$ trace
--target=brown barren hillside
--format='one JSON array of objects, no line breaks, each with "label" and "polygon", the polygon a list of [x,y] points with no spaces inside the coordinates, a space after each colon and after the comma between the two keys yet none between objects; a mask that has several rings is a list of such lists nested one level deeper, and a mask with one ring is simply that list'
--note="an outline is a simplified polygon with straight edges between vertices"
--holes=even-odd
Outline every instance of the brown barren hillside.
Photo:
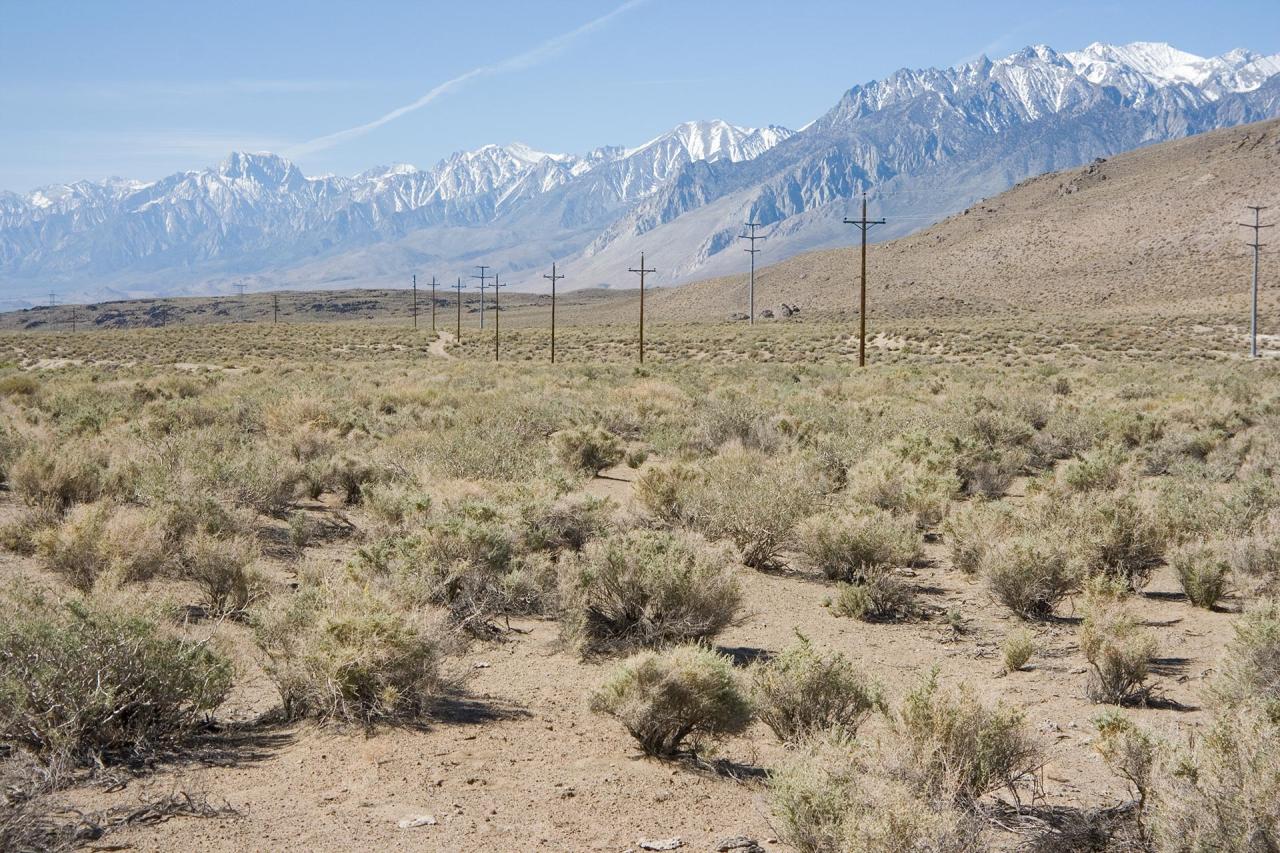
[{"label": "brown barren hillside", "polygon": [[[906,238],[869,247],[870,314],[886,316],[990,314],[1118,308],[1143,311],[1186,310],[1196,302],[1209,307],[1245,298],[1251,266],[1246,230],[1235,224],[1246,219],[1248,204],[1280,206],[1280,121],[1268,121],[1144,148],[1078,169],[1042,175]],[[757,271],[756,310],[776,309],[784,302],[810,310],[854,307],[858,274],[857,229],[849,228],[851,248],[807,253]],[[717,319],[746,310],[747,275],[710,280],[654,294],[654,316],[665,318],[700,316]]]}]

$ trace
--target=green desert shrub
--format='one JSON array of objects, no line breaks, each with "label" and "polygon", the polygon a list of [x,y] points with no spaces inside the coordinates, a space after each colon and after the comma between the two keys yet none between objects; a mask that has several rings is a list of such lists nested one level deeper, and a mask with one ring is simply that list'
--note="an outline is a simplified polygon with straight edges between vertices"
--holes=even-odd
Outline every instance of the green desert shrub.
[{"label": "green desert shrub", "polygon": [[953,567],[967,575],[975,575],[980,572],[984,558],[994,543],[1002,539],[1011,529],[1012,521],[1008,512],[1002,504],[976,501],[963,504],[961,508],[949,514],[943,524],[942,533],[949,550]]},{"label": "green desert shrub", "polygon": [[1152,787],[1159,757],[1160,745],[1157,740],[1118,711],[1110,710],[1102,714],[1093,721],[1098,733],[1095,748],[1111,770],[1130,784],[1135,791],[1139,805],[1139,815],[1143,812]]},{"label": "green desert shrub", "polygon": [[630,530],[589,543],[581,553],[567,558],[562,578],[561,601],[563,609],[561,623],[565,637],[584,654],[625,652],[637,648],[710,639],[736,619],[742,601],[733,561],[724,553],[694,538],[657,531]]},{"label": "green desert shrub", "polygon": [[1067,544],[1054,532],[1044,533],[1025,532],[997,542],[985,553],[981,563],[981,572],[992,595],[1017,615],[1026,619],[1041,619],[1051,616],[1060,601],[1079,587],[1079,578],[1070,558]]},{"label": "green desert shrub", "polygon": [[1001,647],[1004,670],[1007,673],[1017,672],[1023,669],[1035,653],[1036,647],[1034,635],[1024,629],[1019,629],[1011,632],[1007,635]]},{"label": "green desert shrub", "polygon": [[0,628],[0,742],[28,751],[44,761],[101,762],[132,758],[177,745],[203,728],[232,686],[232,665],[204,642],[175,636],[150,617],[75,600],[61,605],[24,592],[15,592],[4,602]]},{"label": "green desert shrub", "polygon": [[433,508],[433,501],[430,495],[408,483],[367,483],[361,487],[362,504],[380,532],[398,532],[427,523]]},{"label": "green desert shrub", "polygon": [[813,517],[802,523],[797,531],[798,547],[809,563],[823,573],[828,579],[848,581],[857,579],[870,570],[888,567],[906,567],[920,558],[922,547],[920,535],[910,519],[896,517],[887,511],[878,509],[855,513],[824,513]]},{"label": "green desert shrub", "polygon": [[817,732],[838,727],[852,734],[874,710],[887,711],[881,687],[840,653],[825,656],[818,653],[807,638],[800,634],[798,643],[771,660],[755,666],[753,672],[753,696],[757,714],[783,743],[795,743]]},{"label": "green desert shrub", "polygon": [[950,801],[915,790],[897,776],[885,770],[885,757],[858,743],[850,734],[837,729],[821,732],[801,744],[769,777],[769,796],[781,839],[802,853],[900,853],[904,851],[929,851],[933,853],[977,853],[988,849],[981,822],[973,812],[953,805]]},{"label": "green desert shrub", "polygon": [[1155,849],[1172,853],[1202,853],[1206,851],[1266,851],[1280,849],[1280,798],[1276,794],[1280,780],[1280,723],[1244,708],[1219,715],[1209,732],[1158,776],[1151,795],[1150,820]]},{"label": "green desert shrub", "polygon": [[212,616],[232,616],[244,614],[250,605],[264,593],[265,580],[256,566],[260,551],[253,540],[246,537],[222,538],[206,533],[198,533],[185,543],[181,560],[181,576],[197,585],[202,592],[205,611]]},{"label": "green desert shrub", "polygon": [[1225,652],[1220,673],[1213,686],[1213,693],[1221,702],[1229,707],[1252,705],[1261,709],[1280,725],[1280,604],[1273,600],[1259,603],[1245,612],[1234,624],[1234,635]]},{"label": "green desert shrub", "polygon": [[93,502],[103,495],[109,462],[104,453],[85,445],[54,447],[47,443],[32,443],[22,450],[13,461],[8,472],[8,481],[12,489],[27,505],[47,507],[59,512],[65,511],[74,504]]},{"label": "green desert shrub", "polygon": [[853,583],[839,583],[831,611],[836,615],[848,617],[867,622],[887,621],[909,618],[915,615],[915,590],[911,583],[892,569],[881,567],[867,568]]},{"label": "green desert shrub", "polygon": [[555,433],[553,437],[553,448],[557,462],[570,470],[587,472],[594,476],[602,470],[615,466],[623,460],[624,450],[617,436],[599,427],[577,426]]},{"label": "green desert shrub", "polygon": [[1127,453],[1120,446],[1112,445],[1086,453],[1079,458],[1067,464],[1061,473],[1061,482],[1071,492],[1109,491],[1119,487],[1125,476],[1125,465],[1128,459]]},{"label": "green desert shrub", "polygon": [[521,509],[518,537],[521,549],[556,554],[566,551],[579,552],[589,542],[606,534],[611,528],[615,505],[609,499],[590,496],[569,496],[550,503],[538,501],[528,503]]},{"label": "green desert shrub", "polygon": [[943,792],[961,802],[971,802],[985,794],[1003,788],[1014,791],[1018,785],[1032,778],[1043,762],[1042,752],[1030,733],[1023,713],[1003,705],[986,706],[968,689],[944,691],[938,687],[936,670],[905,698],[900,713],[900,721],[912,774],[921,790]]},{"label": "green desert shrub", "polygon": [[1189,601],[1197,607],[1212,609],[1227,592],[1231,572],[1229,563],[1221,556],[1217,547],[1210,543],[1199,542],[1185,544],[1172,550],[1169,555],[1169,562],[1177,576],[1180,584]]},{"label": "green desert shrub", "polygon": [[342,496],[345,504],[350,505],[362,503],[365,491],[371,486],[389,480],[390,472],[385,468],[355,455],[344,453],[328,460],[325,481],[329,489]]},{"label": "green desert shrub", "polygon": [[1152,688],[1148,683],[1151,662],[1157,652],[1157,643],[1151,632],[1142,627],[1130,613],[1115,605],[1097,602],[1091,604],[1080,628],[1080,646],[1091,670],[1085,691],[1092,701],[1120,705],[1146,701]]},{"label": "green desert shrub", "polygon": [[925,464],[889,457],[863,463],[848,472],[846,490],[851,500],[859,504],[866,504],[901,515],[911,516],[922,530],[940,523],[946,515],[951,501],[960,491],[960,481],[952,470],[934,468]]},{"label": "green desert shrub", "polygon": [[701,465],[696,478],[684,480],[677,502],[687,525],[712,540],[729,540],[739,550],[743,564],[757,570],[777,567],[779,551],[789,540],[796,524],[817,505],[822,489],[819,479],[809,468],[806,460],[796,454],[772,456],[731,445]]},{"label": "green desert shrub", "polygon": [[643,652],[623,662],[605,683],[590,696],[591,710],[616,718],[624,726],[646,754],[663,757],[676,756],[687,746],[694,753],[708,739],[741,731],[751,722],[752,714],[749,701],[740,688],[730,658],[699,645],[683,645],[660,651]]},{"label": "green desert shrub", "polygon": [[97,503],[76,505],[59,523],[40,532],[35,541],[35,551],[49,569],[63,576],[72,586],[81,591],[91,590],[100,578],[107,577],[117,583],[143,581],[155,576],[168,567],[169,553],[161,528],[151,513],[138,507],[123,506],[104,501]]},{"label": "green desert shrub", "polygon": [[1087,575],[1100,573],[1124,579],[1132,591],[1140,590],[1148,581],[1153,570],[1163,559],[1166,546],[1166,535],[1151,509],[1130,494],[1117,493],[1096,495],[1077,500],[1073,508],[1072,537],[1077,557]]},{"label": "green desert shrub", "polygon": [[690,513],[684,501],[690,490],[696,483],[699,475],[692,466],[679,462],[651,466],[637,478],[634,489],[636,500],[650,516],[668,525],[684,524],[688,519]]},{"label": "green desert shrub", "polygon": [[256,640],[268,658],[267,671],[280,692],[285,713],[289,718],[369,724],[380,721],[422,719],[453,685],[447,670],[448,655],[456,648],[456,636],[446,617],[430,608],[400,606],[372,586],[325,579],[309,582],[288,599],[275,602],[256,615]]}]

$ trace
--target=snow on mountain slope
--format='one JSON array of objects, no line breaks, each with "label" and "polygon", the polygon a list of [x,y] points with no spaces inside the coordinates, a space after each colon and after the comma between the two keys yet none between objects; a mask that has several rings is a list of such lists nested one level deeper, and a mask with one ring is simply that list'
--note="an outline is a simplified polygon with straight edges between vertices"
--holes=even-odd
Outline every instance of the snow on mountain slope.
[{"label": "snow on mountain slope", "polygon": [[49,186],[24,194],[0,192],[0,273],[9,288],[39,293],[91,277],[98,286],[159,293],[176,286],[227,290],[238,281],[261,287],[388,282],[419,263],[445,270],[483,257],[518,285],[540,285],[541,267],[554,258],[581,267],[574,286],[628,281],[609,272],[646,247],[661,254],[671,282],[737,267],[739,222],[748,218],[773,228],[767,251],[775,257],[848,239],[847,229],[835,226],[849,199],[870,190],[879,209],[896,218],[878,237],[903,233],[1035,174],[1151,143],[1280,114],[1280,57],[1240,50],[1205,59],[1158,42],[1126,45],[1097,44],[1066,54],[1040,44],[993,61],[984,57],[956,68],[903,70],[849,89],[830,110],[797,132],[774,126],[747,129],[719,121],[688,121],[637,147],[606,146],[581,154],[546,153],[516,142],[455,153],[426,170],[398,163],[350,177],[307,177],[294,165],[274,155],[235,153],[216,166],[147,183],[117,179]]}]

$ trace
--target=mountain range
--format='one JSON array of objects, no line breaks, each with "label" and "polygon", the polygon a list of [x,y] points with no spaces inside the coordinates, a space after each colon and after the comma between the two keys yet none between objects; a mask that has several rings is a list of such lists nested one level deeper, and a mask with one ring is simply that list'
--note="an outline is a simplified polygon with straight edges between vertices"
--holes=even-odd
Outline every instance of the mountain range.
[{"label": "mountain range", "polygon": [[746,220],[765,225],[761,264],[849,242],[855,233],[841,223],[865,191],[876,215],[889,221],[874,233],[881,240],[913,232],[1032,176],[1158,142],[1280,115],[1280,58],[1239,49],[1215,58],[1198,57],[1155,42],[1120,46],[1099,44],[1068,54],[1038,45],[993,62],[985,58],[947,69],[904,70],[848,90],[829,111],[796,132],[782,127],[742,128],[720,121],[687,122],[637,147],[607,146],[581,154],[551,154],[516,143],[454,154],[427,170],[405,165],[382,166],[352,177],[306,177],[293,163],[272,154],[233,153],[215,167],[145,182],[116,179],[44,187],[25,194],[0,192],[0,285],[6,297],[37,301],[52,288],[79,299],[228,292],[235,288],[342,288],[405,284],[410,272],[449,280],[485,262],[516,287],[534,289],[553,259],[569,277],[564,287],[632,286],[628,272],[643,250],[661,285],[738,272],[745,260],[738,237]]}]

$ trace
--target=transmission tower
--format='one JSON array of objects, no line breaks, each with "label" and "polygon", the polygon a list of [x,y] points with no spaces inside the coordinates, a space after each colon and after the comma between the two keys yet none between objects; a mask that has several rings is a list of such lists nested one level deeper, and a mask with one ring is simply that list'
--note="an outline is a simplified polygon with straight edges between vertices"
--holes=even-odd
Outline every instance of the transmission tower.
[{"label": "transmission tower", "polygon": [[747,221],[746,225],[749,230],[747,234],[739,235],[739,239],[749,240],[750,248],[744,250],[749,254],[751,259],[749,293],[749,318],[750,324],[755,325],[756,313],[754,305],[755,277],[755,256],[760,250],[755,247],[756,241],[763,241],[768,238],[756,235],[756,229],[761,224]]},{"label": "transmission tower", "polygon": [[844,219],[844,224],[858,226],[861,232],[861,269],[859,311],[860,326],[859,335],[859,367],[865,367],[866,323],[866,281],[867,234],[871,227],[885,224],[886,220],[868,220],[866,193],[862,193],[861,218],[857,220]]},{"label": "transmission tower", "polygon": [[645,277],[647,273],[656,273],[656,269],[649,269],[645,268],[644,254],[642,251],[639,268],[630,268],[629,272],[639,274],[640,280],[640,301],[639,324],[639,363],[643,365],[644,359],[644,309],[645,287]]},{"label": "transmission tower", "polygon": [[1252,285],[1251,308],[1250,347],[1250,358],[1258,358],[1257,340],[1260,251],[1263,246],[1260,239],[1262,229],[1274,227],[1274,224],[1263,225],[1260,220],[1261,212],[1269,208],[1258,206],[1248,206],[1254,213],[1254,223],[1239,223],[1242,227],[1251,228],[1254,232],[1253,242],[1247,245],[1253,248],[1254,259]]},{"label": "transmission tower", "polygon": [[242,283],[237,283],[234,286],[238,293],[240,307],[241,321],[244,322],[246,318],[245,314],[246,312],[245,298],[247,285]]},{"label": "transmission tower", "polygon": [[555,361],[556,296],[556,282],[565,278],[563,275],[557,275],[555,262],[550,275],[544,274],[543,278],[551,280],[551,338],[550,361],[553,365]]}]

